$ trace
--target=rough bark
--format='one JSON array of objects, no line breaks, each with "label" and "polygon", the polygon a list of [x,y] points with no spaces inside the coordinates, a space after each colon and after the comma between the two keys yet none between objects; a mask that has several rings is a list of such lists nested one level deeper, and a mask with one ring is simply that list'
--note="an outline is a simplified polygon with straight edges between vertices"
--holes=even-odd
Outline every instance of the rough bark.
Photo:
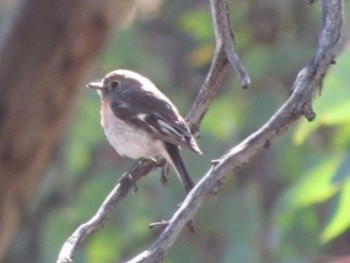
[{"label": "rough bark", "polygon": [[87,75],[91,72],[111,30],[118,22],[132,1],[112,1],[104,0],[66,1],[22,0],[18,4],[9,27],[0,46],[0,189],[0,262],[8,248],[30,197],[38,184],[45,168],[57,146],[60,138],[65,129],[74,109],[75,102],[87,79]]}]

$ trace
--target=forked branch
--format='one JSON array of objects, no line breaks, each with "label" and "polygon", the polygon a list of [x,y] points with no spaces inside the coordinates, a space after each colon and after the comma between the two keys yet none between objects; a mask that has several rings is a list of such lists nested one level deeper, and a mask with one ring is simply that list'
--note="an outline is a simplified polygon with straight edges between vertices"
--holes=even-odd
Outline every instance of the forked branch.
[{"label": "forked branch", "polygon": [[186,222],[194,216],[208,195],[225,176],[236,170],[249,161],[251,157],[268,144],[276,137],[281,134],[289,127],[300,117],[304,115],[310,121],[315,118],[315,114],[312,109],[311,105],[312,95],[316,89],[321,88],[322,80],[331,64],[334,64],[334,59],[341,46],[343,18],[343,10],[344,4],[342,0],[321,0],[322,14],[322,21],[318,47],[314,55],[307,66],[299,72],[292,88],[293,92],[289,98],[263,126],[236,146],[231,149],[217,160],[215,162],[206,174],[188,195],[183,203],[170,220],[168,225],[151,247],[126,263],[148,263],[161,262],[175,241],[182,228],[186,225]]},{"label": "forked branch", "polygon": [[[207,110],[208,106],[214,97],[217,91],[222,87],[221,83],[226,69],[230,61],[236,70],[241,80],[242,85],[245,89],[250,83],[250,79],[239,59],[234,47],[234,36],[230,22],[229,11],[227,5],[226,0],[210,0],[216,40],[216,48],[210,69],[197,97],[194,103],[186,118],[192,132],[199,134],[199,126],[202,119]],[[62,263],[71,262],[75,252],[80,244],[88,237],[99,229],[103,227],[113,209],[119,204],[121,199],[127,194],[131,186],[130,181],[121,179],[104,201],[101,207],[91,219],[77,228],[71,236],[66,241],[62,247],[58,258],[57,263]],[[121,178],[127,178],[128,173],[132,175],[134,183],[157,166],[152,162],[140,162],[132,169],[124,174]]]},{"label": "forked branch", "polygon": [[[175,241],[181,230],[195,214],[208,195],[226,175],[238,169],[260,150],[268,144],[276,137],[281,134],[299,118],[304,115],[310,121],[316,118],[311,106],[312,95],[322,84],[322,80],[340,48],[341,44],[344,6],[343,0],[321,0],[322,13],[321,28],[317,50],[306,67],[300,71],[294,83],[291,96],[261,128],[231,149],[214,162],[210,169],[188,195],[180,207],[174,214],[167,226],[152,246],[132,259],[128,263],[161,262]],[[221,84],[228,62],[232,64],[238,73],[243,87],[247,86],[250,81],[234,50],[234,41],[227,8],[226,0],[211,0],[211,6],[217,44],[211,67],[199,94],[186,118],[192,130],[198,132],[200,122]],[[66,242],[59,255],[58,263],[70,262],[78,246],[84,239],[103,226],[111,212],[127,193],[132,185],[129,180],[124,180],[128,174],[132,174],[134,179],[139,179],[154,168],[155,164],[151,162],[138,163],[131,171],[124,174],[119,182],[109,195],[95,216],[88,222],[80,226]]]}]

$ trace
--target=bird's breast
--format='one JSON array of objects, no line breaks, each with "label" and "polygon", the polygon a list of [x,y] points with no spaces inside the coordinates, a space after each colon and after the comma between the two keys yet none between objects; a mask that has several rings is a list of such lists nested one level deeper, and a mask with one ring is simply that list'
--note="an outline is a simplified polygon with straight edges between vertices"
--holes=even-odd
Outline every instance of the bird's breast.
[{"label": "bird's breast", "polygon": [[152,158],[156,156],[160,155],[163,147],[163,143],[159,140],[155,139],[145,131],[138,129],[124,121],[116,117],[110,107],[108,101],[103,101],[101,107],[101,124],[104,130],[106,136],[109,142],[112,146],[120,155],[129,157],[134,159],[145,158]]}]

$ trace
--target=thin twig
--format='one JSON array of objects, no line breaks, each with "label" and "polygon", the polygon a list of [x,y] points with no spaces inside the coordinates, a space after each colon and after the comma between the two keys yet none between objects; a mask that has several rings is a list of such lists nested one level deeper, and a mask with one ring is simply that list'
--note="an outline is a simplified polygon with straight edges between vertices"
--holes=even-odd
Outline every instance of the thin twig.
[{"label": "thin twig", "polygon": [[251,81],[249,76],[240,60],[238,55],[235,49],[235,41],[230,18],[228,5],[226,0],[210,0],[214,27],[216,38],[222,40],[215,43],[225,50],[227,58],[234,68],[240,79],[243,88],[247,88],[250,84]]}]

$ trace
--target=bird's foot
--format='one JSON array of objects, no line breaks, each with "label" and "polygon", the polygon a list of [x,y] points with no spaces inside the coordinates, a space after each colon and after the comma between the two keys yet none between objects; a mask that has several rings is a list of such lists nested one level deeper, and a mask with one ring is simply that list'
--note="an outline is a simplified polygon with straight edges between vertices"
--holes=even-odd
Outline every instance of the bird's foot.
[{"label": "bird's foot", "polygon": [[132,193],[136,193],[138,190],[138,188],[136,184],[136,180],[134,180],[133,175],[130,173],[128,173],[128,178],[130,181],[134,189],[133,189]]},{"label": "bird's foot", "polygon": [[161,182],[163,187],[166,187],[168,183],[169,179],[169,172],[170,170],[169,163],[165,161],[165,163],[161,168],[160,178],[160,182]]},{"label": "bird's foot", "polygon": [[148,160],[150,160],[153,161],[156,167],[161,168],[160,181],[161,182],[163,187],[166,187],[168,182],[169,175],[170,169],[168,162],[163,158],[152,158]]}]

